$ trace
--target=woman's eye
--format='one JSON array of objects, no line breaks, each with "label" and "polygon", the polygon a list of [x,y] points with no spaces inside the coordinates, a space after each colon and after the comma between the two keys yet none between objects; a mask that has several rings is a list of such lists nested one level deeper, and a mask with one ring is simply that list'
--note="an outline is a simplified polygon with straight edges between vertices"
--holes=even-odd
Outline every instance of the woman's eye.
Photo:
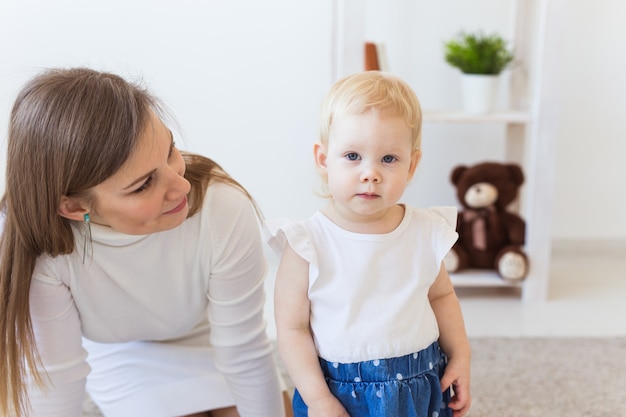
[{"label": "woman's eye", "polygon": [[356,153],[349,153],[345,156],[348,160],[353,161],[355,161],[359,159],[359,155]]},{"label": "woman's eye", "polygon": [[395,161],[397,159],[393,156],[391,155],[387,155],[383,157],[382,160],[385,163],[391,163]]},{"label": "woman's eye", "polygon": [[153,179],[153,177],[151,174],[146,180],[138,189],[134,190],[134,193],[140,193],[148,189],[152,183]]}]

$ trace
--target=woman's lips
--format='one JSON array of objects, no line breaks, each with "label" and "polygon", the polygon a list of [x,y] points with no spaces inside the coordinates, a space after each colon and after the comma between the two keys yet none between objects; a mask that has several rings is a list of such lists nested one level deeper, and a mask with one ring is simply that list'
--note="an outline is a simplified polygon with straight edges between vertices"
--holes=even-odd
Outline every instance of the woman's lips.
[{"label": "woman's lips", "polygon": [[173,209],[171,210],[166,212],[165,214],[174,214],[180,212],[187,204],[187,197],[185,196],[180,204]]}]

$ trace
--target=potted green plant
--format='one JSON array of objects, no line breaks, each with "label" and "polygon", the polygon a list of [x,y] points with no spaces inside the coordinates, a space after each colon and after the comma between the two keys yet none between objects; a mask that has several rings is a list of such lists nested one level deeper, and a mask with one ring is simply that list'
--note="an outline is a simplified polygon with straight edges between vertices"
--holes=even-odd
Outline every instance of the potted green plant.
[{"label": "potted green plant", "polygon": [[466,111],[472,113],[484,113],[493,110],[498,84],[498,76],[514,60],[514,54],[504,39],[496,33],[492,34],[484,34],[480,32],[461,32],[453,38],[444,42],[445,59],[447,63],[461,71],[462,79],[464,106]]}]

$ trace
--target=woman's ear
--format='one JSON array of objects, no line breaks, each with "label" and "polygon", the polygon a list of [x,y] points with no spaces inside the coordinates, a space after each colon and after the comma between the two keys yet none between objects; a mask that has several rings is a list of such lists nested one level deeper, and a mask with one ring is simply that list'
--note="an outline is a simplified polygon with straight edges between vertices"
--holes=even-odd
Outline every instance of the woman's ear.
[{"label": "woman's ear", "polygon": [[84,220],[84,215],[89,212],[88,207],[85,203],[77,199],[69,197],[65,195],[61,197],[61,201],[57,211],[59,215],[63,217],[71,220],[82,221]]}]

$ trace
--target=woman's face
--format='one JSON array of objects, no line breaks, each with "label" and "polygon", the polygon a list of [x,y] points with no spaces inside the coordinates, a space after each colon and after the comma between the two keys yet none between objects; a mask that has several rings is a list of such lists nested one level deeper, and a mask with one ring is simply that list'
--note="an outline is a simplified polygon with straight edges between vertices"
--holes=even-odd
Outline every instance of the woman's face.
[{"label": "woman's face", "polygon": [[175,146],[171,132],[155,114],[138,140],[137,147],[121,168],[112,176],[102,183],[92,188],[92,199],[89,214],[92,222],[110,227],[120,232],[136,235],[152,233],[171,229],[179,225],[186,219],[188,212],[187,196],[191,188],[190,183],[182,176],[185,172],[185,163],[180,153]]}]

